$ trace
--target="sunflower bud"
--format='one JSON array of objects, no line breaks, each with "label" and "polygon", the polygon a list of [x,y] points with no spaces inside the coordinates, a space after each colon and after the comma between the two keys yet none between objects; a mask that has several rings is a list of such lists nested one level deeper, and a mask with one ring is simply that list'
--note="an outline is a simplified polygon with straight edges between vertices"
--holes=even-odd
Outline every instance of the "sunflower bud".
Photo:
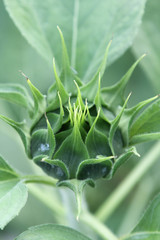
[{"label": "sunflower bud", "polygon": [[[19,104],[28,109],[32,122],[31,126],[27,128],[25,123],[18,123],[8,118],[1,115],[0,117],[14,128],[19,134],[23,142],[27,155],[49,175],[57,179],[61,182],[75,179],[82,180],[105,178],[111,178],[119,167],[133,155],[138,153],[132,143],[138,143],[144,141],[143,134],[138,134],[145,131],[138,125],[142,126],[143,118],[137,117],[138,113],[144,106],[157,98],[157,96],[142,102],[132,108],[128,109],[127,105],[130,95],[125,101],[123,96],[126,85],[135,67],[144,56],[137,60],[119,82],[112,86],[105,88],[101,88],[101,78],[104,73],[109,49],[111,42],[107,45],[103,60],[94,76],[85,84],[79,78],[70,66],[68,54],[62,32],[59,30],[62,42],[62,69],[61,74],[57,73],[55,60],[53,60],[53,66],[55,78],[55,83],[50,87],[46,97],[30,82],[30,80],[25,76],[33,96],[33,100],[25,89],[20,86],[16,86],[4,87],[0,92],[0,97]],[[148,140],[157,139],[157,134],[149,134]],[[155,103],[155,112],[157,107],[159,103]],[[153,109],[148,108],[148,112]]]}]

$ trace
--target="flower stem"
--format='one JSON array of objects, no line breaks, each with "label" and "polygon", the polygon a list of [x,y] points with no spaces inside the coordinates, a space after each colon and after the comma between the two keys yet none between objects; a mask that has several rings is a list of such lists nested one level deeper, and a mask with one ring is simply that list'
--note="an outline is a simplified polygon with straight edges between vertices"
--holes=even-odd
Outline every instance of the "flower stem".
[{"label": "flower stem", "polygon": [[55,218],[56,216],[57,222],[58,222],[62,224],[62,219],[63,219],[65,214],[65,210],[62,206],[61,204],[54,200],[54,195],[52,196],[46,190],[38,188],[36,185],[29,185],[28,188],[30,193],[46,206],[53,212],[54,216]]},{"label": "flower stem", "polygon": [[[64,208],[61,205],[57,198],[55,200],[55,193],[53,196],[52,192],[48,191],[45,189],[40,188],[37,186],[33,184],[34,185],[29,185],[28,188],[32,195],[33,195],[39,200],[42,202],[55,213],[56,213],[56,217],[58,221],[59,220],[64,217],[65,212]],[[57,180],[52,178],[48,176],[29,175],[28,175],[24,176],[23,176],[20,178],[26,182],[24,183],[35,183],[48,185],[53,187],[57,186],[56,185]]]},{"label": "flower stem", "polygon": [[108,227],[106,226],[102,223],[93,215],[88,212],[84,211],[86,212],[83,212],[80,216],[80,220],[81,220],[89,226],[96,232],[105,240],[118,240],[118,238],[112,233],[110,229],[106,228]]},{"label": "flower stem", "polygon": [[157,142],[145,156],[141,161],[131,172],[122,182],[117,188],[110,196],[102,205],[98,210],[96,213],[96,216],[99,220],[104,221],[106,220],[119,205],[128,194],[139,181],[143,176],[150,168],[156,161],[160,155],[160,142]]}]

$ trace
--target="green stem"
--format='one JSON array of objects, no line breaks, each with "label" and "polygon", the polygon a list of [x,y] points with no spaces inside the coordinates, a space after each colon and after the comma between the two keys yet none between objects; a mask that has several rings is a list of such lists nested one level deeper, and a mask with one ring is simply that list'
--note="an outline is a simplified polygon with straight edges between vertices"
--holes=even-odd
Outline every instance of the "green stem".
[{"label": "green stem", "polygon": [[99,220],[104,221],[106,220],[119,205],[128,194],[139,181],[143,176],[150,168],[156,161],[158,157],[160,154],[160,142],[157,142],[141,161],[131,172],[123,181],[117,188],[103,204],[98,210],[96,213],[96,216]]},{"label": "green stem", "polygon": [[52,194],[48,194],[48,192],[47,192],[43,189],[41,189],[34,185],[29,185],[28,188],[30,193],[34,196],[41,202],[46,206],[53,211],[54,215],[59,223],[63,223],[62,222],[61,220],[64,218],[65,212],[65,210],[60,203],[57,202],[59,201],[54,201],[54,200],[51,195]]},{"label": "green stem", "polygon": [[[53,197],[49,190],[46,193],[46,190],[41,188],[39,188],[35,185],[29,185],[28,188],[31,193],[37,198],[42,202],[55,213],[56,213],[56,218],[58,219],[63,216],[64,216],[64,212],[65,212],[58,200],[55,201],[55,194]],[[28,175],[24,176],[22,176],[21,179],[22,179],[26,182],[24,183],[35,183],[48,185],[54,187],[56,187],[57,180],[52,178],[48,176],[29,175]]]},{"label": "green stem", "polygon": [[80,216],[80,220],[81,220],[89,226],[96,232],[105,240],[118,240],[118,238],[112,233],[110,229],[106,228],[108,227],[106,226],[98,220],[98,219],[88,212],[83,212]]},{"label": "green stem", "polygon": [[57,182],[57,180],[48,176],[44,176],[32,175],[25,175],[27,176],[22,176],[21,179],[25,180],[25,183],[35,183],[44,184],[48,185],[53,186],[55,187]]}]

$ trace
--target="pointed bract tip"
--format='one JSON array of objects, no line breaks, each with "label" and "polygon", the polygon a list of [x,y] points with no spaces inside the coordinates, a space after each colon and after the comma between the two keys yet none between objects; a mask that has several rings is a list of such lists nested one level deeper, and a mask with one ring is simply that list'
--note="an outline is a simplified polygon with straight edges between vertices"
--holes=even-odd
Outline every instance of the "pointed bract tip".
[{"label": "pointed bract tip", "polygon": [[145,53],[141,56],[141,60],[142,59],[148,55],[147,51],[146,53]]},{"label": "pointed bract tip", "polygon": [[62,35],[63,35],[61,30],[59,26],[57,24],[57,28],[61,36]]},{"label": "pointed bract tip", "polygon": [[78,85],[76,81],[77,80],[73,80],[76,86],[77,88],[78,86]]},{"label": "pointed bract tip", "polygon": [[47,124],[49,123],[48,118],[46,113],[44,113],[44,114]]},{"label": "pointed bract tip", "polygon": [[111,45],[113,40],[113,35],[111,40],[110,38],[110,40],[108,44],[110,46]]},{"label": "pointed bract tip", "polygon": [[57,94],[60,99],[61,97],[59,91],[57,91]]},{"label": "pointed bract tip", "polygon": [[54,57],[52,63],[53,61],[53,67],[54,69],[56,64],[55,63],[55,58]]},{"label": "pointed bract tip", "polygon": [[19,70],[19,71],[23,77],[25,77],[28,82],[29,78],[21,71],[23,70]]},{"label": "pointed bract tip", "polygon": [[80,214],[77,214],[76,219],[79,223],[79,218]]},{"label": "pointed bract tip", "polygon": [[141,156],[137,151],[133,151],[133,152],[136,156],[141,157]]},{"label": "pointed bract tip", "polygon": [[127,101],[128,101],[132,94],[132,92],[130,92],[126,100]]},{"label": "pointed bract tip", "polygon": [[45,162],[45,159],[47,158],[43,158],[42,157],[41,162]]},{"label": "pointed bract tip", "polygon": [[97,117],[98,118],[100,114],[101,108],[99,106],[98,110]]}]

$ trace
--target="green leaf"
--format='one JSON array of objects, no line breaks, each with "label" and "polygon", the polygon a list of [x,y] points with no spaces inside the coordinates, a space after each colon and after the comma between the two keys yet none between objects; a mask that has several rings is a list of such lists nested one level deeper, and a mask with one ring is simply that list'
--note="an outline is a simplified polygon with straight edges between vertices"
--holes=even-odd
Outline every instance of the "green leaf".
[{"label": "green leaf", "polygon": [[159,240],[160,238],[160,232],[142,232],[138,233],[132,234],[126,237],[122,238],[119,239],[122,240]]},{"label": "green leaf", "polygon": [[158,139],[160,138],[160,109],[160,99],[158,99],[158,100],[150,104],[136,119],[132,124],[129,129],[130,143],[131,144],[135,144],[141,142]]},{"label": "green leaf", "polygon": [[23,182],[16,179],[12,179],[12,180],[5,181],[1,181],[0,184],[0,227],[2,229],[15,217],[19,214],[20,211],[24,206],[27,200],[27,189],[24,183]]},{"label": "green leaf", "polygon": [[143,216],[139,222],[133,230],[132,232],[160,232],[160,194],[158,194],[150,204],[146,211],[145,212]]},{"label": "green leaf", "polygon": [[140,23],[144,8],[145,0],[137,1],[139,0],[103,1],[94,0],[90,1],[81,0],[71,1],[66,1],[65,5],[63,0],[58,1],[56,0],[39,1],[30,0],[29,3],[24,0],[16,0],[14,1],[4,0],[5,6],[11,17],[22,34],[35,49],[51,63],[53,54],[60,67],[61,65],[61,51],[59,37],[57,29],[57,25],[60,27],[63,33],[72,67],[77,70],[80,78],[85,82],[90,80],[95,73],[95,69],[97,69],[103,57],[107,41],[108,43],[113,36],[113,43],[109,55],[109,59],[110,63],[119,57],[132,43]]},{"label": "green leaf", "polygon": [[32,110],[33,112],[33,102],[27,91],[22,85],[14,84],[0,84],[0,98],[1,98],[12,103],[14,103],[26,108],[30,111]]},{"label": "green leaf", "polygon": [[5,180],[11,179],[13,178],[17,178],[18,176],[18,175],[9,165],[0,155],[0,181]]},{"label": "green leaf", "polygon": [[148,53],[148,55],[144,60],[142,63],[143,70],[144,70],[148,80],[150,81],[152,88],[153,86],[156,93],[157,94],[159,94],[160,88],[159,78],[160,74],[160,67],[159,69],[160,60],[159,58],[160,54],[159,41],[156,40],[160,38],[159,26],[160,22],[160,14],[159,16],[160,8],[160,1],[158,0],[153,0],[155,1],[149,0],[151,1],[147,1],[144,15],[143,19],[142,24],[134,42],[132,46],[133,52],[134,53],[136,57],[140,54],[146,52]]},{"label": "green leaf", "polygon": [[68,227],[57,225],[51,224],[47,224],[45,225],[41,225],[29,228],[28,230],[18,236],[15,240],[37,240],[59,240],[76,240],[74,239],[81,240],[90,240],[89,238],[75,230],[72,229]]},{"label": "green leaf", "polygon": [[144,58],[145,54],[144,54],[133,64],[127,72],[120,80],[120,81],[112,86],[104,88],[101,91],[102,96],[103,100],[104,103],[111,109],[115,111],[116,111],[118,106],[120,105],[121,106],[123,105],[125,101],[124,98],[124,92],[127,84],[134,70],[139,62]]}]

